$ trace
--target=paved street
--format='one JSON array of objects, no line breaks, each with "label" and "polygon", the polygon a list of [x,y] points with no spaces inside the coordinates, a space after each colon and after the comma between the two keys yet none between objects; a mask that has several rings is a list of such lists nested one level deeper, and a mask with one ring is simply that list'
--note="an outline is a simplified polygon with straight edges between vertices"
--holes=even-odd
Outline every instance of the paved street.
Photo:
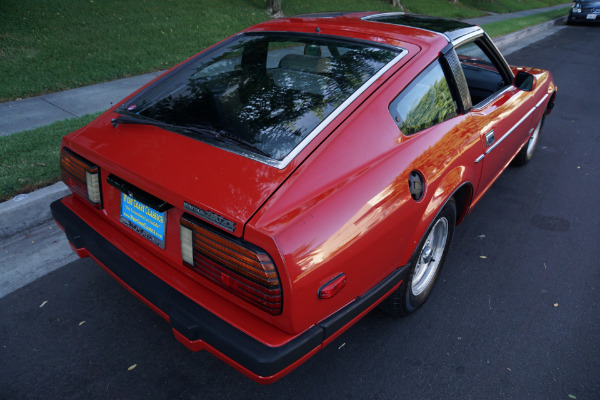
[{"label": "paved street", "polygon": [[90,259],[75,261],[0,299],[0,399],[147,399],[151,398],[228,399],[550,399],[600,399],[600,267],[600,218],[597,213],[600,196],[598,105],[600,54],[595,50],[600,42],[600,26],[572,26],[508,56],[510,63],[551,69],[559,88],[556,108],[546,121],[534,160],[523,168],[508,168],[464,223],[458,227],[441,279],[426,306],[408,319],[395,319],[375,310],[297,370],[269,387],[258,385],[209,354],[190,352],[172,337],[168,324],[126,291]]}]

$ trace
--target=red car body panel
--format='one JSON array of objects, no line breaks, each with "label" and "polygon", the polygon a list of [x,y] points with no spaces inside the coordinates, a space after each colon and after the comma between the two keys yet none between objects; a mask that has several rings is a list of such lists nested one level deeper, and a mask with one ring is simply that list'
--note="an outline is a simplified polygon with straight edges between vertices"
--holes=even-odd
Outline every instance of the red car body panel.
[{"label": "red car body panel", "polygon": [[[95,209],[75,194],[52,206],[57,220],[81,257],[89,254],[115,278],[169,322],[173,318],[166,307],[156,303],[113,270],[104,257],[77,244],[81,236],[67,218],[82,220],[104,246],[142,267],[163,283],[228,325],[269,349],[293,345],[360,303],[360,298],[373,298],[351,313],[318,341],[303,344],[305,351],[276,369],[255,370],[212,343],[190,337],[173,325],[174,336],[192,350],[207,350],[258,382],[270,383],[285,375],[341,334],[400,285],[401,275],[389,278],[407,264],[442,206],[460,192],[459,221],[466,215],[525,144],[557,91],[548,72],[535,69],[512,69],[513,75],[522,70],[534,76],[533,91],[523,91],[511,85],[489,103],[406,137],[399,129],[388,109],[393,100],[449,45],[448,36],[412,27],[377,23],[360,19],[373,13],[358,13],[330,18],[282,18],[254,26],[244,32],[279,32],[316,33],[404,48],[406,55],[372,83],[283,168],[277,168],[161,128],[145,125],[110,125],[119,104],[85,127],[65,137],[62,145],[99,167],[103,208]],[[270,315],[217,284],[202,277],[182,262],[180,223],[186,202],[235,223],[231,234],[266,251],[276,265],[284,304],[279,315]],[[106,180],[112,174],[174,206],[166,211],[166,234],[163,250],[121,223],[121,192]],[[412,199],[407,182],[413,170],[425,177],[425,192],[419,202]],[[344,273],[344,286],[331,299],[318,298],[319,288]],[[492,129],[497,143],[492,152],[487,140]],[[378,288],[376,297],[368,295]]]}]

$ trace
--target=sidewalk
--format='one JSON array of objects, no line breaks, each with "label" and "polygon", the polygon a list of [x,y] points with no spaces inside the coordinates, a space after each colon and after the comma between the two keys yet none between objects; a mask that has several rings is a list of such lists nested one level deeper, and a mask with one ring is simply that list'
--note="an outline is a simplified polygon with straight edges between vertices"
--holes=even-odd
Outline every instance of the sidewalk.
[{"label": "sidewalk", "polygon": [[[0,104],[0,136],[5,136],[14,133],[34,129],[63,119],[79,117],[88,114],[104,111],[160,74],[162,71],[138,76],[64,91]],[[565,3],[555,6],[504,14],[497,14],[465,20],[467,22],[479,25],[536,14],[568,6],[572,3]],[[498,47],[507,55],[507,51],[497,43]]]},{"label": "sidewalk", "polygon": [[89,114],[104,111],[162,73],[161,71],[152,73],[64,91],[10,102],[0,103],[0,137],[14,133],[34,129],[61,120],[79,117]]}]

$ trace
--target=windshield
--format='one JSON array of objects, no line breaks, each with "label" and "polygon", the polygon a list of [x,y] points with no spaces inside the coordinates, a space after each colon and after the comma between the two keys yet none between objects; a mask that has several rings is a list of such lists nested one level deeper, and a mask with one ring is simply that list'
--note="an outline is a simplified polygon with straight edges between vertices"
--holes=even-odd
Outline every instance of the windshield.
[{"label": "windshield", "polygon": [[[119,108],[117,112],[164,123],[162,127],[169,129],[166,124],[181,127],[196,127],[209,128],[238,138],[258,149],[260,154],[271,159],[280,160],[288,154],[327,117],[370,78],[401,52],[357,42],[319,37],[279,34],[247,34],[237,36],[209,52],[205,52]],[[249,151],[247,146],[243,152],[233,141],[224,142],[217,145],[242,154]]]}]

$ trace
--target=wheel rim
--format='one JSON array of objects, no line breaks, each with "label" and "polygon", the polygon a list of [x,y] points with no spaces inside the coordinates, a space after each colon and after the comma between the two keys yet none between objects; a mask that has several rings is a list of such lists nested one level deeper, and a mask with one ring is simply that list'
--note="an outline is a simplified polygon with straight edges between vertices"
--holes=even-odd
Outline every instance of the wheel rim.
[{"label": "wheel rim", "polygon": [[541,128],[542,123],[541,119],[528,142],[526,154],[529,160],[532,156],[538,141],[539,137],[539,133]]},{"label": "wheel rim", "polygon": [[430,285],[440,265],[448,237],[448,221],[445,217],[441,217],[434,225],[426,239],[417,262],[412,279],[411,290],[413,295],[417,296],[424,292]]}]

